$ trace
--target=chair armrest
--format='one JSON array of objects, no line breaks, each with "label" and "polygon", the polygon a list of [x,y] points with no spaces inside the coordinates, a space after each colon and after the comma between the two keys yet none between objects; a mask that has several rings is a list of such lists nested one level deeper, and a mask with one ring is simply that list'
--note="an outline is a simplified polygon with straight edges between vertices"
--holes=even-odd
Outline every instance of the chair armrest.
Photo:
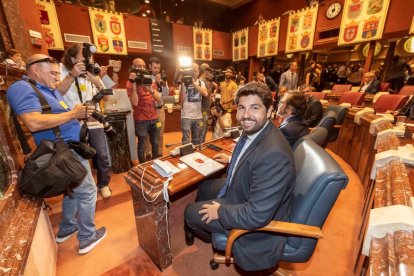
[{"label": "chair armrest", "polygon": [[334,125],[334,128],[338,128],[338,129],[342,128],[342,125]]},{"label": "chair armrest", "polygon": [[235,229],[231,230],[230,234],[229,234],[226,246],[225,255],[226,261],[230,263],[231,256],[231,252],[234,241],[239,237],[244,234],[249,232],[260,231],[279,233],[294,235],[313,238],[323,238],[323,232],[319,227],[315,226],[311,226],[307,225],[281,221],[271,221],[269,224],[262,228],[254,229],[253,230]]}]

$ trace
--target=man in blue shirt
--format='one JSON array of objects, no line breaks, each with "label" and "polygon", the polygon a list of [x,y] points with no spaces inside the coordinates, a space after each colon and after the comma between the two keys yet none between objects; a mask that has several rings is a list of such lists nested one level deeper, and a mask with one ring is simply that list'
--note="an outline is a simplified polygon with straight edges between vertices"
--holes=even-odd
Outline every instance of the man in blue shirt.
[{"label": "man in blue shirt", "polygon": [[[63,138],[65,142],[72,141],[79,141],[80,124],[78,120],[89,117],[93,110],[89,109],[82,105],[75,105],[72,110],[66,105],[61,94],[55,88],[60,79],[60,70],[59,65],[55,59],[41,54],[35,54],[28,59],[26,68],[29,80],[34,83],[51,107],[52,114],[42,114],[41,105],[38,96],[29,83],[24,80],[19,81],[13,84],[8,90],[7,94],[8,102],[12,109],[21,119],[32,134],[37,145],[44,139],[54,140],[56,138],[51,128],[59,127]],[[62,220],[60,224],[56,241],[60,243],[66,240],[76,233],[79,241],[79,254],[86,254],[96,246],[106,235],[106,228],[102,227],[96,230],[94,220],[96,202],[97,190],[88,160],[84,159],[75,153],[87,170],[87,174],[81,185],[75,189],[73,199],[65,195],[62,205]]]}]

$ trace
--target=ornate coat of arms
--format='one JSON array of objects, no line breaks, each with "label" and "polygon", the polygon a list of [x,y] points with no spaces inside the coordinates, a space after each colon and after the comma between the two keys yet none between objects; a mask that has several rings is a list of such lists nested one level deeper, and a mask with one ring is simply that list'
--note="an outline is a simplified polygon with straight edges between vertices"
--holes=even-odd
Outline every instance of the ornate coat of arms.
[{"label": "ornate coat of arms", "polygon": [[301,39],[300,44],[302,48],[307,48],[309,46],[311,38],[310,40],[310,33],[308,32],[306,32],[302,34],[302,38]]},{"label": "ornate coat of arms", "polygon": [[112,40],[112,44],[115,51],[116,52],[121,53],[123,51],[123,47],[124,47],[122,39],[119,37],[114,37]]},{"label": "ornate coat of arms", "polygon": [[289,50],[294,50],[296,49],[297,39],[297,35],[295,34],[293,34],[289,36]]},{"label": "ornate coat of arms", "polygon": [[350,20],[357,18],[361,14],[363,6],[363,1],[361,0],[354,0],[353,3],[352,3],[348,6],[348,10],[347,15]]},{"label": "ornate coat of arms", "polygon": [[114,16],[113,15],[110,19],[110,26],[112,33],[117,34],[115,35],[119,35],[121,33],[122,29],[121,30],[121,25],[118,18]]},{"label": "ornate coat of arms", "polygon": [[305,30],[306,30],[312,27],[313,15],[314,14],[310,11],[307,11],[304,15],[303,21],[303,25],[302,29]]},{"label": "ornate coat of arms", "polygon": [[202,44],[202,33],[199,31],[197,31],[195,35],[195,43],[198,44]]},{"label": "ornate coat of arms", "polygon": [[362,35],[363,38],[371,38],[376,36],[379,25],[379,21],[380,17],[371,16],[367,21],[366,20],[363,26]]},{"label": "ornate coat of arms", "polygon": [[101,14],[96,14],[95,17],[94,21],[95,27],[96,30],[102,33],[105,33],[106,31],[106,21],[104,20],[104,16]]},{"label": "ornate coat of arms", "polygon": [[296,15],[291,19],[290,32],[292,33],[296,32],[298,30],[299,26],[299,17],[300,16]]},{"label": "ornate coat of arms", "polygon": [[101,36],[98,36],[97,41],[98,41],[98,45],[99,49],[103,52],[107,52],[109,49],[109,42],[107,37],[103,35],[99,35]]},{"label": "ornate coat of arms", "polygon": [[351,42],[352,41],[357,37],[358,29],[359,26],[357,22],[353,21],[351,21],[346,27],[343,34],[343,40],[347,42]]},{"label": "ornate coat of arms", "polygon": [[38,3],[38,9],[40,13],[40,16],[41,24],[45,25],[49,25],[50,23],[49,15],[47,10],[46,9],[46,8],[43,4],[39,3]]},{"label": "ornate coat of arms", "polygon": [[269,37],[272,38],[276,37],[277,31],[277,29],[278,27],[276,22],[275,22],[271,23],[271,24],[269,32]]}]

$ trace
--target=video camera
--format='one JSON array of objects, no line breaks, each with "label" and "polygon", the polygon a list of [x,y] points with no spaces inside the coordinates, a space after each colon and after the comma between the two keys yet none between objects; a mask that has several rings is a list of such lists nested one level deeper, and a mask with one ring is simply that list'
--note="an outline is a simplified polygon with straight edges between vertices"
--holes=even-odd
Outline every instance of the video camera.
[{"label": "video camera", "polygon": [[116,134],[116,132],[113,128],[111,124],[106,121],[106,116],[105,116],[101,113],[95,110],[92,114],[91,116],[101,123],[103,125],[105,133],[106,133],[111,136]]},{"label": "video camera", "polygon": [[[85,58],[84,63],[87,71],[93,74],[93,75],[97,75],[101,72],[100,67],[97,66],[91,62],[91,58],[93,53],[94,55],[97,51],[97,49],[95,45],[88,43],[83,43],[82,50],[83,57]],[[83,75],[82,73],[81,77],[85,77],[84,73]]]},{"label": "video camera", "polygon": [[194,72],[193,68],[188,68],[182,69],[184,68],[180,68],[176,70],[174,81],[177,85],[178,84],[184,83],[186,86],[192,83],[192,80],[194,76]]},{"label": "video camera", "polygon": [[221,69],[215,69],[208,67],[210,68],[206,68],[206,70],[209,74],[210,72],[210,76],[208,76],[209,81],[213,81],[217,83],[219,83],[225,81],[225,75]]},{"label": "video camera", "polygon": [[130,79],[128,80],[132,83],[136,83],[138,85],[142,85],[147,86],[151,85],[153,81],[150,74],[147,70],[140,69],[133,66],[132,65],[129,69],[129,73],[135,73],[136,75],[134,79]]}]

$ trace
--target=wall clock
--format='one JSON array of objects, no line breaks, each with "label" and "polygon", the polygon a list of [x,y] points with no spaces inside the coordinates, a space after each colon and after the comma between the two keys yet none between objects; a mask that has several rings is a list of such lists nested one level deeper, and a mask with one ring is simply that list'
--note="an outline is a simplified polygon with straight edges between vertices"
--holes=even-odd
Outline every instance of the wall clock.
[{"label": "wall clock", "polygon": [[328,19],[333,19],[337,17],[340,13],[342,11],[342,7],[341,3],[337,2],[335,2],[328,6],[327,11],[326,9],[326,14],[325,14]]}]

